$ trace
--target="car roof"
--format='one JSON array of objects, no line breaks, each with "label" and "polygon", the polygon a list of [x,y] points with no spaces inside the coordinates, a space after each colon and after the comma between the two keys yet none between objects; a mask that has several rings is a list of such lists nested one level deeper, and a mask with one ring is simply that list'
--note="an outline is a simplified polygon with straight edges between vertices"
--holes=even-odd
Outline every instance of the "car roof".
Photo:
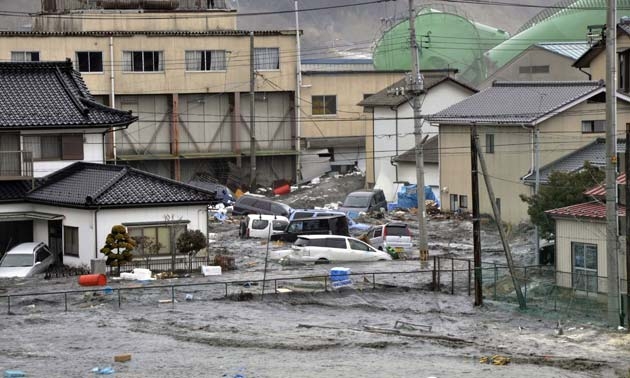
[{"label": "car roof", "polygon": [[348,197],[352,196],[359,197],[368,197],[372,195],[375,192],[371,191],[362,190],[360,191],[350,192],[352,193],[348,194]]},{"label": "car roof", "polygon": [[14,247],[6,253],[9,254],[28,254],[33,253],[34,249],[40,245],[45,244],[42,242],[25,242],[27,243],[22,243]]},{"label": "car roof", "polygon": [[250,218],[256,218],[266,220],[283,220],[288,221],[288,218],[284,216],[279,215],[263,214],[248,214],[247,217]]},{"label": "car roof", "polygon": [[313,235],[299,235],[298,238],[312,239],[316,239],[333,238],[354,239],[354,238],[346,236],[340,235],[317,234]]},{"label": "car roof", "polygon": [[312,221],[318,220],[325,219],[323,220],[330,219],[334,219],[338,218],[347,217],[345,213],[339,212],[339,214],[336,214],[318,217],[295,218],[290,222],[296,222],[314,220]]}]

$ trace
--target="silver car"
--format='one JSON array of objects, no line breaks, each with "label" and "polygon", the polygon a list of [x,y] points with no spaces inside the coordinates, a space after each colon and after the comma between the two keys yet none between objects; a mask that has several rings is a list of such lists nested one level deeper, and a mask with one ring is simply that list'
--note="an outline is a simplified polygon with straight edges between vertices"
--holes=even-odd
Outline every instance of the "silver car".
[{"label": "silver car", "polygon": [[386,224],[373,227],[367,234],[370,244],[377,249],[385,251],[388,247],[393,248],[395,252],[400,253],[404,252],[410,254],[413,250],[413,245],[410,232],[407,224],[402,222],[391,222]]},{"label": "silver car", "polygon": [[41,242],[29,242],[20,244],[16,246],[6,253],[0,261],[0,278],[21,277],[30,277],[36,274],[44,273],[49,267],[55,264],[56,258],[49,250],[45,243]]},{"label": "silver car", "polygon": [[308,262],[317,263],[342,262],[355,261],[381,261],[392,260],[391,256],[385,252],[377,250],[371,246],[357,239],[351,237],[335,235],[300,235],[290,250],[273,251],[271,255],[272,260],[273,259],[306,263]]}]

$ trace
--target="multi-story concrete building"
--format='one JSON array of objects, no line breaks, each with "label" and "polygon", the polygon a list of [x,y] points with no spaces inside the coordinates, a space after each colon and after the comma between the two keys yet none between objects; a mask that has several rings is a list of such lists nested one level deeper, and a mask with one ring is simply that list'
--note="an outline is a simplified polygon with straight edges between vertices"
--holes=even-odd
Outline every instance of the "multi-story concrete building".
[{"label": "multi-story concrete building", "polygon": [[[7,61],[62,60],[71,59],[98,101],[122,110],[130,110],[140,118],[127,129],[114,132],[107,145],[107,162],[126,164],[165,176],[184,181],[197,172],[209,172],[225,182],[231,176],[235,182],[250,183],[250,173],[255,171],[256,181],[263,185],[277,179],[293,179],[296,171],[294,90],[296,86],[296,31],[248,31],[236,29],[236,11],[227,8],[224,1],[181,0],[177,1],[104,0],[98,1],[51,0],[42,2],[42,12],[34,17],[32,32],[0,32],[0,59]],[[250,58],[253,59],[255,92],[254,101],[255,141],[251,133],[250,88]],[[255,143],[255,159],[251,158],[251,143]],[[256,163],[253,171],[250,164],[252,160]]]}]

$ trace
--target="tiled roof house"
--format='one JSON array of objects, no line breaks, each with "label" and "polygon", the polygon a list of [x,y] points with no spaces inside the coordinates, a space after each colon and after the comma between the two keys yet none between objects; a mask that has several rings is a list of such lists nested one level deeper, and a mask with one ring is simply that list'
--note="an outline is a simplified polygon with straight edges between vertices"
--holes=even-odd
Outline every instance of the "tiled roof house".
[{"label": "tiled roof house", "polygon": [[92,259],[102,258],[98,252],[112,226],[118,224],[125,225],[132,236],[152,238],[162,245],[158,254],[171,255],[176,236],[187,227],[207,232],[207,205],[216,202],[213,193],[123,165],[104,165],[104,152],[109,130],[123,128],[138,119],[129,112],[117,110],[95,102],[78,72],[74,70],[71,62],[53,62],[0,63],[0,132],[0,237],[1,252],[23,242],[44,242],[66,265],[88,265]]}]

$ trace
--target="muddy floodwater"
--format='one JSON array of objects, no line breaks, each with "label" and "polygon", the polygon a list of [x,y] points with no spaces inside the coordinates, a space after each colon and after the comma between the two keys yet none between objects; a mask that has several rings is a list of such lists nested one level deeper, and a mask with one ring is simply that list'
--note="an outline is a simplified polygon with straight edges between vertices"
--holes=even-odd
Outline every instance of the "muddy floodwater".
[{"label": "muddy floodwater", "polygon": [[[445,276],[438,292],[430,291],[431,272],[414,273],[422,268],[418,260],[342,264],[354,273],[352,286],[324,292],[322,281],[332,267],[316,265],[286,266],[264,260],[269,250],[287,246],[270,245],[260,240],[238,238],[238,218],[210,224],[211,250],[231,255],[238,269],[218,276],[202,277],[199,273],[145,283],[112,280],[108,284],[113,290],[23,297],[19,294],[89,289],[78,286],[76,277],[0,280],[0,295],[12,295],[10,309],[7,297],[0,298],[0,371],[21,370],[28,377],[100,377],[91,370],[112,367],[114,377],[232,377],[236,378],[323,377],[502,377],[629,377],[630,334],[591,320],[571,320],[562,309],[548,314],[521,310],[513,303],[493,301],[487,296],[482,307],[475,307],[466,289],[466,271],[457,274],[458,286],[453,295],[448,288],[450,275]],[[435,216],[428,220],[430,256],[472,258],[471,223],[465,219]],[[281,199],[295,208],[321,206],[343,200],[344,193],[363,186],[362,177],[328,178],[312,188],[304,188]],[[509,242],[516,262],[530,265],[535,259],[530,229],[511,229]],[[485,223],[482,232],[482,261],[504,263],[500,240],[492,224]],[[418,226],[414,214],[393,212],[384,217],[362,219],[375,225],[394,219],[407,222],[417,246]],[[114,362],[115,355],[131,354],[130,362]],[[268,280],[264,298],[259,281],[264,277]]]}]

